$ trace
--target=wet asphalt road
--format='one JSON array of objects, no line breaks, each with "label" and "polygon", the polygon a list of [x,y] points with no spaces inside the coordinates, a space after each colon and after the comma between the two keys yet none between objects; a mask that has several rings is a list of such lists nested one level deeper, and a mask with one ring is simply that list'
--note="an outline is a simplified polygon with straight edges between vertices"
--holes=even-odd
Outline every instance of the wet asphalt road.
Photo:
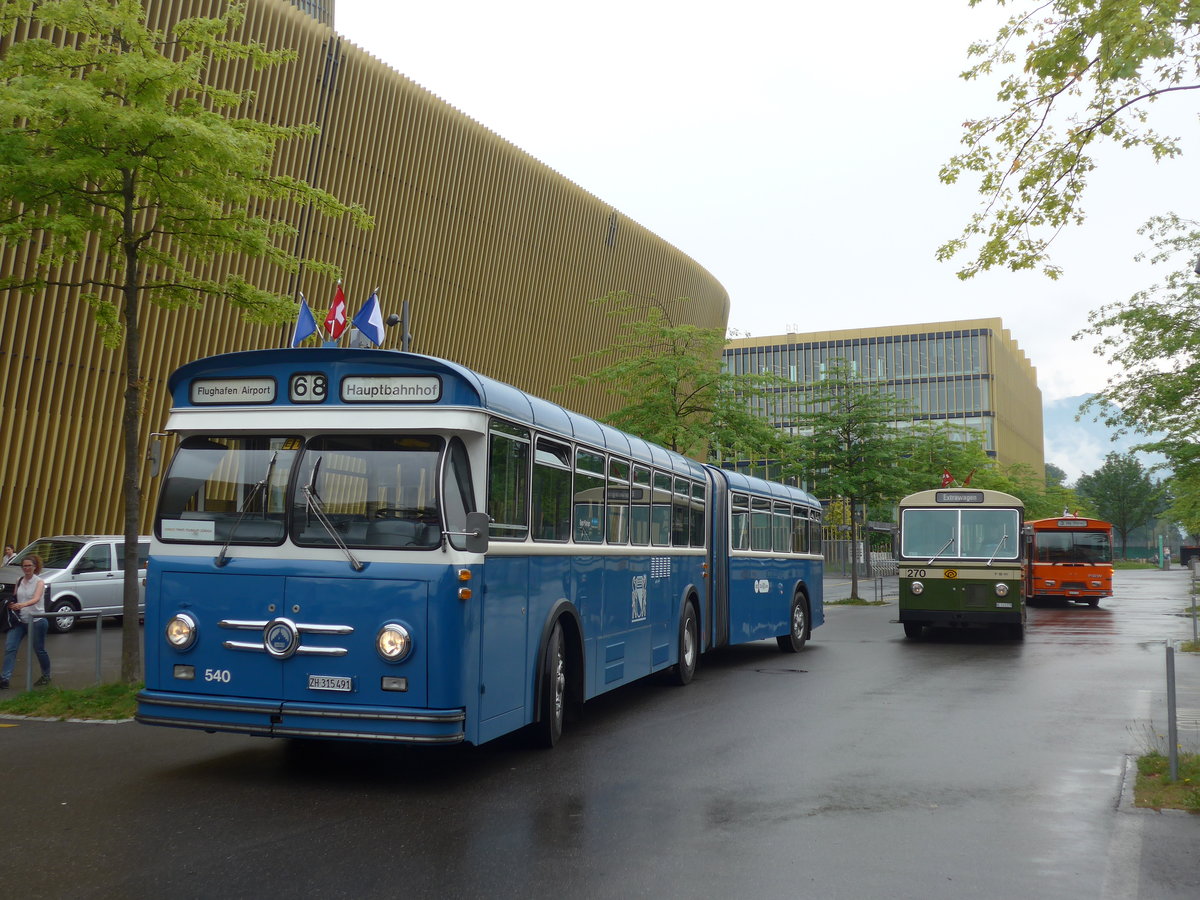
[{"label": "wet asphalt road", "polygon": [[[982,633],[936,633],[921,642],[904,640],[894,607],[832,607],[814,642],[799,655],[785,656],[765,641],[704,657],[696,682],[680,690],[652,680],[591,702],[555,751],[528,750],[517,737],[486,746],[421,751],[371,746],[298,744],[141,726],[0,721],[0,747],[9,766],[0,793],[5,835],[3,894],[14,897],[441,897],[1190,898],[1200,897],[1200,817],[1133,810],[1121,797],[1127,754],[1140,753],[1153,730],[1165,733],[1165,640],[1191,637],[1190,621],[1174,614],[1184,607],[1190,575],[1179,570],[1117,573],[1117,595],[1100,606],[1033,608],[1023,644]],[[91,678],[93,631],[48,639],[60,683]],[[1184,742],[1200,746],[1200,657],[1176,657]],[[103,634],[114,665],[118,629],[108,625]]]}]

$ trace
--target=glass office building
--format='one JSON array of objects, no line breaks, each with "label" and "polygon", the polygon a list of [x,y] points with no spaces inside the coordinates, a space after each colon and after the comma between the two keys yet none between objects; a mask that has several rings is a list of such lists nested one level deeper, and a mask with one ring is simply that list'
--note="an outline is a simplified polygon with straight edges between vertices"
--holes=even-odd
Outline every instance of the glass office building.
[{"label": "glass office building", "polygon": [[759,411],[783,427],[804,402],[804,386],[818,382],[832,360],[845,360],[856,377],[907,404],[906,422],[946,422],[968,427],[978,433],[987,453],[1003,464],[1024,463],[1040,474],[1044,469],[1041,392],[1037,385],[1036,370],[997,317],[961,321],[734,339],[728,343],[723,355],[726,369],[734,373],[771,373],[797,385],[793,392],[783,387],[768,408],[761,405]]}]

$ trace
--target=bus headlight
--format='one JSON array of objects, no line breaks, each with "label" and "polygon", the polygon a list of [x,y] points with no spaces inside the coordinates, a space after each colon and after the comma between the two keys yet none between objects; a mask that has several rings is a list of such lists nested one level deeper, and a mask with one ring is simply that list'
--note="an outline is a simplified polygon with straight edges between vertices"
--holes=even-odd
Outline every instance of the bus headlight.
[{"label": "bus headlight", "polygon": [[995,594],[999,597],[1005,597],[1009,592],[1009,586],[1005,583],[997,583],[995,586]]},{"label": "bus headlight", "polygon": [[923,593],[924,587],[923,583],[919,581],[913,581],[910,585],[911,594],[920,595]]},{"label": "bus headlight", "polygon": [[189,613],[178,613],[167,622],[164,632],[166,640],[170,646],[181,652],[187,650],[195,643],[198,633],[198,628],[195,620]]},{"label": "bus headlight", "polygon": [[376,642],[377,653],[387,662],[394,663],[402,662],[411,652],[412,646],[412,639],[408,631],[403,626],[396,623],[388,623],[383,626],[377,635]]}]

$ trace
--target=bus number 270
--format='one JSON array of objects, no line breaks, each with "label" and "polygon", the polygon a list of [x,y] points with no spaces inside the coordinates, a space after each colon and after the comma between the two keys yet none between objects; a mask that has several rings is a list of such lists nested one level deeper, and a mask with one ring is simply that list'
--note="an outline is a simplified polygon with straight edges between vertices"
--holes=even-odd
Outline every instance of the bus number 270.
[{"label": "bus number 270", "polygon": [[926,569],[908,568],[910,569],[904,569],[902,573],[902,577],[907,578],[926,578]]}]

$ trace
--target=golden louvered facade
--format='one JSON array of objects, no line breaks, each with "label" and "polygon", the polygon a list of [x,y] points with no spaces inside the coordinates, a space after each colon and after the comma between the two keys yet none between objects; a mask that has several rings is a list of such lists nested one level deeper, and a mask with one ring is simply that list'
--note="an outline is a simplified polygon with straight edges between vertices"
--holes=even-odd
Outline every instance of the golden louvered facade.
[{"label": "golden louvered facade", "polygon": [[[301,254],[334,262],[342,268],[351,316],[378,286],[385,318],[408,299],[412,312],[413,350],[456,361],[588,414],[601,415],[610,408],[599,387],[554,389],[591,366],[571,359],[609,344],[618,324],[587,302],[612,290],[626,290],[636,299],[690,297],[676,313],[680,321],[724,328],[728,312],[728,295],[712,276],[683,253],[334,33],[332,0],[249,0],[241,38],[298,50],[298,61],[260,73],[227,63],[213,66],[211,80],[219,86],[256,89],[254,109],[240,112],[288,124],[318,122],[320,138],[283,145],[277,168],[367,208],[377,222],[373,232],[356,231],[347,221],[301,220]],[[50,290],[36,296],[0,294],[0,412],[3,424],[3,452],[0,456],[0,538],[18,545],[43,533],[120,532],[122,352],[102,348],[89,309],[74,290]],[[142,445],[164,422],[169,407],[164,382],[174,367],[208,354],[285,345],[291,328],[246,325],[233,310],[214,301],[197,310],[144,309],[141,365],[145,381]],[[305,294],[320,320],[334,291],[332,282],[234,261],[250,279],[273,291]],[[182,17],[211,16],[225,10],[225,0],[145,0],[150,26],[162,29]],[[25,271],[31,249],[9,247],[0,252],[4,272]],[[156,486],[143,466],[143,531],[148,524]],[[74,267],[76,275],[97,264],[88,257]],[[0,37],[0,51],[26,33]],[[387,347],[399,346],[398,327],[389,332]]]}]

